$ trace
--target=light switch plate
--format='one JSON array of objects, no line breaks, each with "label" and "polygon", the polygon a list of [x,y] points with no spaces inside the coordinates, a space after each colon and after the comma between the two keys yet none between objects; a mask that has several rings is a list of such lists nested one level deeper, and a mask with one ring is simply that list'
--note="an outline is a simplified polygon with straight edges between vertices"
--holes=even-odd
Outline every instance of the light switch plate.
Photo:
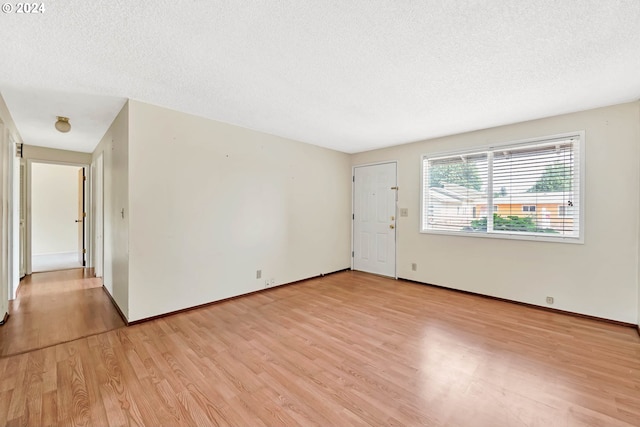
[{"label": "light switch plate", "polygon": [[400,211],[400,216],[403,217],[408,217],[408,208],[401,208]]}]

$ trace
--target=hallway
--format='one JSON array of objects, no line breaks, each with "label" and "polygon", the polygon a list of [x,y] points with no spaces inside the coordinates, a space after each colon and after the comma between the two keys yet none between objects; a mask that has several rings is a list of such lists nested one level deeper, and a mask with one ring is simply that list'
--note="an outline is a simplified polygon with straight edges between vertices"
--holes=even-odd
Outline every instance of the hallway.
[{"label": "hallway", "polygon": [[10,317],[7,323],[0,328],[0,357],[17,354],[54,345],[105,332],[124,326],[123,321],[102,288],[101,279],[90,277],[85,269],[74,269],[62,271],[33,274],[22,280],[16,300],[10,301],[9,309]]}]

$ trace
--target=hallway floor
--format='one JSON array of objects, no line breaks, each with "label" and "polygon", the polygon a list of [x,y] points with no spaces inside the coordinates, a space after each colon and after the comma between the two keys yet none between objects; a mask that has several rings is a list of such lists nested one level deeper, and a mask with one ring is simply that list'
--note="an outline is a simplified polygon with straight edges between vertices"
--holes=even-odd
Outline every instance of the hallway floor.
[{"label": "hallway floor", "polygon": [[22,280],[16,300],[10,301],[9,308],[10,316],[7,323],[0,328],[0,357],[27,352],[36,349],[43,348],[115,329],[125,325],[102,288],[101,279],[88,276],[85,268],[61,271],[44,273],[35,273]]}]

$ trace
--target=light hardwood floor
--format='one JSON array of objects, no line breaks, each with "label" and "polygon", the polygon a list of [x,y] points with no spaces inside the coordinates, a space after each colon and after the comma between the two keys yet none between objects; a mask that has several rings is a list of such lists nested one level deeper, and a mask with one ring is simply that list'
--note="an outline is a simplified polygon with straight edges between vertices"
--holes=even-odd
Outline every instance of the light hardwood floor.
[{"label": "light hardwood floor", "polygon": [[17,298],[9,303],[10,317],[7,323],[0,328],[0,357],[32,350],[72,340],[124,326],[125,325],[102,288],[101,279],[89,277],[88,269],[76,269],[44,273],[35,273],[22,279]]},{"label": "light hardwood floor", "polygon": [[176,315],[15,356],[0,359],[0,425],[197,425],[278,426],[301,425],[338,426],[364,425],[493,426],[640,426],[640,339],[634,329],[436,288],[353,272],[344,272],[258,293]]}]

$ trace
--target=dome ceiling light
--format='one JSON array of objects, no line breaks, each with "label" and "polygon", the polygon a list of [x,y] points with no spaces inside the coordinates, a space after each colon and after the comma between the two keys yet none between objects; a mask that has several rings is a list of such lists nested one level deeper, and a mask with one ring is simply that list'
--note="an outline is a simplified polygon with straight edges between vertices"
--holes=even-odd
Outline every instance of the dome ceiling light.
[{"label": "dome ceiling light", "polygon": [[55,128],[59,131],[63,133],[66,133],[70,131],[71,127],[68,117],[57,116],[57,120],[55,124]]}]

